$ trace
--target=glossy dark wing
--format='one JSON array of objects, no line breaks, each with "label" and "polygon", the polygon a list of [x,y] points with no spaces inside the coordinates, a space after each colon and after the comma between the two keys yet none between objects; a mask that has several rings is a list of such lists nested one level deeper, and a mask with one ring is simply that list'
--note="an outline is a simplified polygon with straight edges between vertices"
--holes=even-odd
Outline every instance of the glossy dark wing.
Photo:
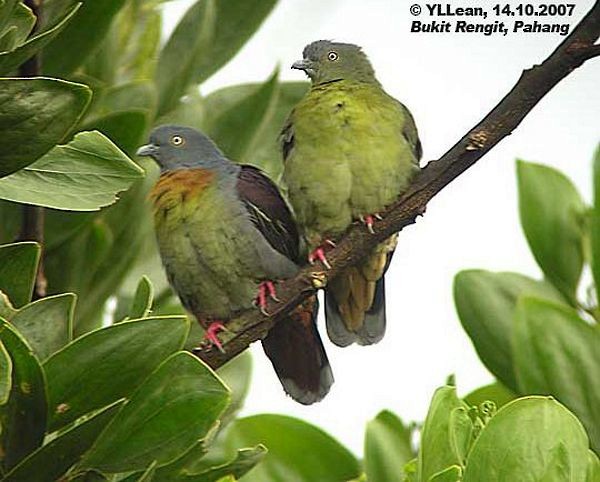
[{"label": "glossy dark wing", "polygon": [[292,119],[293,111],[286,121],[280,135],[280,141],[283,158],[284,162],[286,161],[292,149],[293,149],[295,140],[294,135]]},{"label": "glossy dark wing", "polygon": [[244,203],[253,222],[273,248],[294,261],[299,261],[299,236],[296,224],[288,206],[282,197],[276,185],[256,167],[248,165],[242,165],[238,178],[237,188],[239,197]]}]

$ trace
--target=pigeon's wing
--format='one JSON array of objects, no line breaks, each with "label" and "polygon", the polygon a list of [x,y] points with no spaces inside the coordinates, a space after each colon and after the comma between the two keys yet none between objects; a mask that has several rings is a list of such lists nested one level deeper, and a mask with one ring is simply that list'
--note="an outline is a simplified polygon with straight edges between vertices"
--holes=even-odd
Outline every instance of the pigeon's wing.
[{"label": "pigeon's wing", "polygon": [[283,155],[283,161],[285,162],[294,146],[295,140],[294,134],[293,117],[293,111],[286,121],[283,127],[279,137],[282,155]]},{"label": "pigeon's wing", "polygon": [[273,248],[291,260],[297,263],[299,256],[299,237],[298,230],[290,209],[274,183],[256,167],[248,165],[242,165],[238,178],[237,189],[238,195],[243,202],[253,223]]},{"label": "pigeon's wing", "polygon": [[410,146],[414,156],[417,166],[422,156],[422,148],[414,118],[409,109],[400,102],[394,99],[403,115],[405,120],[404,126],[402,131],[402,135],[406,140]]},{"label": "pigeon's wing", "polygon": [[[310,404],[321,400],[328,392],[333,381],[333,375],[316,324],[318,309],[318,299],[314,296],[306,300],[284,319],[274,325],[262,342],[264,351],[272,363],[276,373],[286,393],[299,403]],[[257,168],[244,165],[240,172],[237,185],[238,195],[245,205],[253,223],[273,248],[293,261],[297,261],[299,254],[299,235],[290,210],[274,183]]]}]

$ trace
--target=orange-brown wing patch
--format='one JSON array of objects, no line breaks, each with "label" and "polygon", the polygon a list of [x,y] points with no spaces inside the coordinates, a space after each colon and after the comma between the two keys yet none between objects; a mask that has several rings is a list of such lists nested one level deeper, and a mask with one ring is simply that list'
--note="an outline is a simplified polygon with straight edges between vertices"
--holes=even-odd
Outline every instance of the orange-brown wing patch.
[{"label": "orange-brown wing patch", "polygon": [[175,204],[181,202],[185,202],[188,198],[197,196],[201,193],[213,182],[215,174],[211,171],[199,168],[193,169],[184,169],[166,172],[162,174],[150,193],[149,198],[158,209],[171,207]]}]

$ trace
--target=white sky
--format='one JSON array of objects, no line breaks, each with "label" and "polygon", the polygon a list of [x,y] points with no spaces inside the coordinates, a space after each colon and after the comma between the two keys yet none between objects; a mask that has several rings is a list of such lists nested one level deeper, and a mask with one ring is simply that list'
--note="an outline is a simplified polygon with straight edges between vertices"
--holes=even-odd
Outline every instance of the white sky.
[{"label": "white sky", "polygon": [[[452,373],[456,374],[459,392],[463,394],[493,380],[475,353],[456,316],[452,298],[453,274],[468,268],[517,271],[536,277],[541,274],[530,255],[518,221],[514,158],[546,163],[562,170],[577,184],[587,200],[591,200],[591,157],[600,139],[600,58],[583,66],[562,82],[533,110],[518,129],[482,160],[430,202],[426,215],[402,233],[387,279],[388,332],[382,342],[371,347],[337,348],[327,341],[323,323],[320,327],[336,380],[329,395],[320,403],[306,408],[286,398],[260,346],[253,347],[255,365],[253,382],[243,415],[268,412],[294,415],[319,425],[360,456],[366,422],[386,407],[408,420],[423,420],[433,391]],[[565,38],[555,34],[520,34],[486,37],[475,34],[410,34],[409,1],[377,0],[282,0],[256,35],[230,63],[202,86],[204,94],[231,84],[265,80],[279,61],[283,80],[302,80],[304,75],[287,67],[300,58],[304,45],[320,38],[351,42],[364,46],[385,89],[412,109],[424,148],[424,160],[437,159],[448,149],[510,90],[524,69],[542,61]],[[167,3],[167,28],[174,23],[190,1]],[[575,14],[568,23],[575,24],[594,2],[576,0]],[[492,2],[453,1],[454,6],[492,6]]]}]

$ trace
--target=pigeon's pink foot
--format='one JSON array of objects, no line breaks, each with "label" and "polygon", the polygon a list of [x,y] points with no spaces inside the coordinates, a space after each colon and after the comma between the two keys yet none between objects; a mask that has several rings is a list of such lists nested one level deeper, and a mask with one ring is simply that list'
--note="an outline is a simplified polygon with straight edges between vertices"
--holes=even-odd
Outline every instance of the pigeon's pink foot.
[{"label": "pigeon's pink foot", "polygon": [[207,344],[209,346],[215,346],[222,353],[226,353],[218,337],[218,333],[222,331],[229,331],[224,324],[218,321],[216,321],[211,323],[206,329],[206,332],[204,337],[203,344]]},{"label": "pigeon's pink foot", "polygon": [[368,231],[372,234],[374,234],[374,230],[373,227],[375,220],[376,219],[380,220],[383,218],[378,214],[376,213],[372,215],[360,216],[360,221],[364,223],[366,226]]},{"label": "pigeon's pink foot", "polygon": [[280,300],[277,298],[276,289],[274,284],[271,280],[267,280],[260,283],[258,291],[255,301],[255,305],[259,307],[261,312],[266,316],[270,316],[269,315],[266,310],[267,306],[267,297],[268,297],[277,302]]},{"label": "pigeon's pink foot", "polygon": [[335,243],[327,238],[323,243],[311,252],[308,257],[308,260],[311,265],[318,261],[320,261],[327,269],[331,269],[331,266],[326,257],[325,252],[328,249],[335,247]]}]

